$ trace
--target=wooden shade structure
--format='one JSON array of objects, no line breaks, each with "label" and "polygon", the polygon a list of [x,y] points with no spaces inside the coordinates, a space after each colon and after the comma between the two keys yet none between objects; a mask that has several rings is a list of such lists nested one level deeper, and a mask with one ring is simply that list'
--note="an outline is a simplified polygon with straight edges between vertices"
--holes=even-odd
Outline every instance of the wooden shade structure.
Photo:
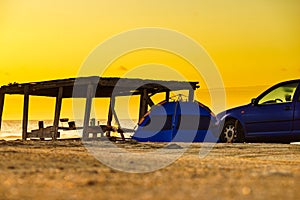
[{"label": "wooden shade structure", "polygon": [[39,96],[52,97],[56,98],[56,102],[53,126],[51,130],[53,139],[57,139],[58,127],[62,102],[63,98],[85,98],[86,100],[83,137],[88,136],[84,133],[88,131],[92,101],[93,98],[110,98],[110,107],[108,115],[108,120],[107,124],[110,125],[113,116],[117,118],[114,108],[114,98],[117,96],[123,96],[140,95],[139,115],[139,119],[142,118],[147,111],[149,106],[151,107],[153,103],[150,97],[158,93],[166,93],[166,100],[169,100],[169,91],[184,90],[189,90],[189,101],[193,101],[194,95],[194,91],[199,87],[197,82],[171,81],[137,79],[119,78],[108,78],[93,76],[89,77],[84,77],[37,82],[23,83],[21,84],[15,83],[0,87],[0,129],[1,127],[5,95],[8,94],[12,95],[15,94],[24,95],[24,97],[22,131],[22,139],[25,140],[28,136],[27,128],[28,124],[28,118],[29,96]]}]

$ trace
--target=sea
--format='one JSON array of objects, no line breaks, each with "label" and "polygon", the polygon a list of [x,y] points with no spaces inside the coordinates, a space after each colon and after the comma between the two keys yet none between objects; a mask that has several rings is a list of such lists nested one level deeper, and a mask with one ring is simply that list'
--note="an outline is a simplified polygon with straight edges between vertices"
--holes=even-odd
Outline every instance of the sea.
[{"label": "sea", "polygon": [[[14,140],[18,140],[22,139],[22,120],[3,120],[2,123],[2,127],[0,133],[0,140],[7,140],[5,141]],[[120,124],[121,128],[125,130],[124,134],[125,138],[130,138],[134,134],[134,130],[136,130],[137,126],[137,120],[126,119],[122,119],[121,121],[120,119]],[[74,139],[81,138],[82,136],[82,129],[68,131],[60,129],[59,131],[60,133],[60,138],[58,139]],[[29,120],[28,125],[28,133],[32,130],[38,129],[38,124],[39,120]],[[53,125],[53,120],[45,120],[44,123],[44,127],[51,126]],[[82,127],[83,125],[83,120],[74,120],[76,124],[77,127]],[[99,124],[106,124],[106,120],[96,120],[96,125]],[[68,127],[68,124],[65,122],[60,122],[59,127]],[[110,134],[113,136],[120,137],[119,133],[114,132]],[[295,143],[290,143],[293,144],[300,145],[300,142],[293,142]],[[115,123],[111,124],[116,127],[118,127]]]},{"label": "sea", "polygon": [[[0,134],[0,140],[15,140],[22,139],[22,120],[3,120],[1,129]],[[137,122],[136,120],[126,119],[122,119],[121,121],[120,119],[120,124],[121,128],[125,130],[124,137],[129,138],[133,135],[134,131],[134,130],[137,126]],[[82,136],[82,129],[76,130],[65,130],[59,129],[60,134],[60,138],[62,139],[81,138]],[[29,120],[28,123],[28,133],[29,131],[38,129],[38,124],[39,120]],[[44,127],[51,126],[53,125],[53,120],[45,120],[44,123]],[[72,120],[75,121],[76,127],[82,127],[83,125],[83,120]],[[68,127],[68,123],[66,122],[60,122],[58,127]],[[94,120],[96,121],[96,125],[101,124],[106,124],[106,120]],[[121,136],[117,133],[111,133],[112,136],[120,137],[118,136]],[[112,125],[118,128],[117,124],[113,122]]]}]

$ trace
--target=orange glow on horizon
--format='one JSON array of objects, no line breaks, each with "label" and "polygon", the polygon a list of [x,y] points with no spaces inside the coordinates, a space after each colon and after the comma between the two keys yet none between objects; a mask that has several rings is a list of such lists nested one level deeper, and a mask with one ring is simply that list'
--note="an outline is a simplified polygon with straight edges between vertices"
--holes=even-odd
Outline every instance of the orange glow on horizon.
[{"label": "orange glow on horizon", "polygon": [[[133,0],[121,1],[115,0],[109,1],[97,0],[83,1],[63,0],[31,0],[2,0],[0,4],[0,85],[5,85],[11,82],[16,82],[20,83],[76,77],[81,65],[93,49],[102,42],[116,34],[129,30],[145,27],[159,27],[174,30],[186,35],[202,45],[216,64],[221,75],[227,91],[227,107],[249,103],[251,98],[256,96],[268,87],[281,81],[300,78],[300,71],[300,11],[300,1],[296,0],[282,1],[268,1],[254,0],[250,1],[220,0],[215,1],[203,0],[186,2],[177,0],[172,0],[161,1],[157,0],[149,1],[144,0],[138,1]],[[139,65],[157,63],[174,68],[190,81],[199,81],[201,88],[195,93],[198,100],[210,106],[210,97],[202,77],[194,72],[187,62],[167,52],[153,51],[141,51],[128,54],[115,60],[106,72],[107,76],[119,76]],[[55,100],[50,98],[39,98],[33,97],[30,106],[30,119],[52,119]],[[3,119],[20,119],[22,115],[22,96],[6,96]],[[72,113],[72,103],[67,99],[63,105],[63,117],[69,117]],[[159,74],[152,74],[160,79],[177,79],[177,75]],[[107,108],[103,107],[103,113],[99,117],[105,117]],[[139,71],[134,75],[139,76]]]}]

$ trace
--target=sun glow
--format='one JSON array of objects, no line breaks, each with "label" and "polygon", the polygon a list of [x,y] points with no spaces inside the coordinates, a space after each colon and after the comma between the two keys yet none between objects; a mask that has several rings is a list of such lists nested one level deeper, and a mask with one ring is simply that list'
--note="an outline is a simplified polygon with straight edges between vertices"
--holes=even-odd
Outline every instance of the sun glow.
[{"label": "sun glow", "polygon": [[[110,1],[94,0],[89,1],[57,0],[2,0],[0,4],[0,84],[4,85],[13,82],[27,82],[76,77],[82,63],[92,50],[99,44],[108,38],[123,31],[145,27],[162,27],[180,32],[195,40],[204,47],[216,64],[223,79],[227,94],[227,106],[232,107],[241,104],[249,103],[251,98],[256,96],[269,86],[284,80],[299,78],[300,72],[300,36],[299,15],[300,2],[296,0],[284,1],[262,1],[258,0],[248,1],[221,0],[213,1],[208,0],[192,1],[139,1],[132,0],[124,1],[114,0]],[[138,66],[153,64],[164,65],[175,69],[182,75],[192,81],[199,81],[201,86],[196,95],[197,99],[206,104],[210,105],[210,97],[202,77],[193,71],[192,67],[184,60],[167,52],[146,50],[129,53],[115,60],[107,72],[107,76],[119,76]],[[41,104],[35,104],[41,100],[32,97],[31,106],[31,118],[53,118],[54,100],[44,98]],[[3,119],[19,119],[22,114],[22,97],[13,97],[7,96]],[[176,79],[179,77],[164,73],[156,74],[154,69],[152,74],[148,75],[160,79]],[[63,106],[63,111],[67,115],[71,113],[71,104],[67,99]],[[136,71],[135,76],[139,76],[140,72]]]}]

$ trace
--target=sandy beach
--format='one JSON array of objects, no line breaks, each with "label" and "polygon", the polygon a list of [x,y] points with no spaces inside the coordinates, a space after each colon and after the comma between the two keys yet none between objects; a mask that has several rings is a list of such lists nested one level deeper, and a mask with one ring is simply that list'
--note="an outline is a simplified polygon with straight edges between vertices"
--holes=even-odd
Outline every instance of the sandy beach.
[{"label": "sandy beach", "polygon": [[[182,157],[167,167],[153,172],[138,174],[121,172],[107,167],[92,156],[81,142],[76,140],[68,141],[0,141],[0,199],[243,199],[297,199],[300,195],[300,145],[284,144],[216,144],[209,154],[203,159],[199,159],[199,148],[204,145],[200,143],[192,144]],[[124,143],[117,146],[130,151],[141,152],[150,151],[166,144],[142,143]],[[178,142],[175,146],[180,147],[185,145]],[[170,153],[177,150],[169,148]]]}]

